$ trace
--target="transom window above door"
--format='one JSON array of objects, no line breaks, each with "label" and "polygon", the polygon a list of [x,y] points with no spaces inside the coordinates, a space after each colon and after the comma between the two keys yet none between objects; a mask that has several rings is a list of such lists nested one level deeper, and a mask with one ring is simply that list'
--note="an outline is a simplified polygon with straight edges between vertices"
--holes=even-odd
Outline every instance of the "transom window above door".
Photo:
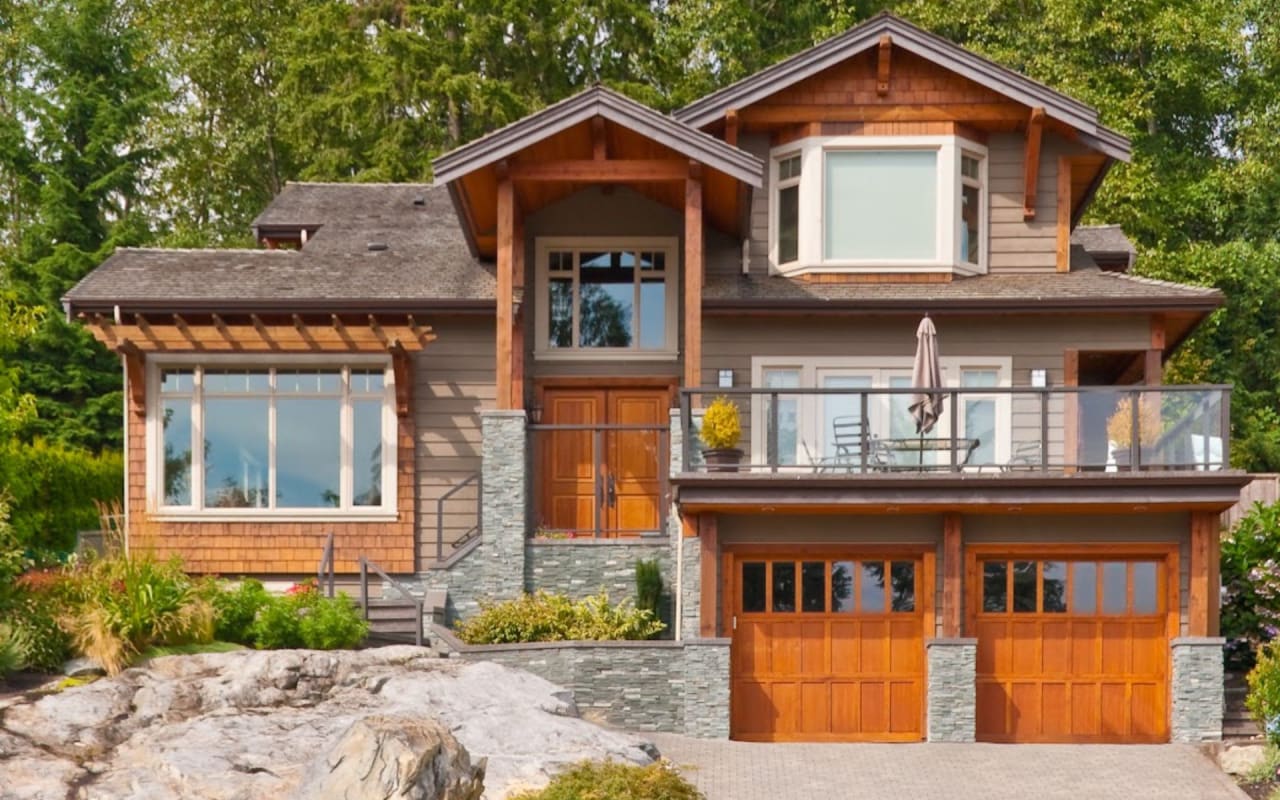
[{"label": "transom window above door", "polygon": [[677,239],[539,239],[537,247],[537,336],[535,352],[539,358],[675,358],[677,351]]}]

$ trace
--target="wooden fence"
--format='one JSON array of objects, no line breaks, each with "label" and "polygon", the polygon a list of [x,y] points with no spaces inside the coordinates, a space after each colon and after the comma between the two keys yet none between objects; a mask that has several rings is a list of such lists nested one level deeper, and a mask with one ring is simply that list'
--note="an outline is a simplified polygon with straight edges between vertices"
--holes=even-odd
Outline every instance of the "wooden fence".
[{"label": "wooden fence", "polygon": [[1224,529],[1229,529],[1252,508],[1256,502],[1271,504],[1280,501],[1280,474],[1274,473],[1260,473],[1252,476],[1254,480],[1242,489],[1239,502],[1221,515],[1221,523]]}]

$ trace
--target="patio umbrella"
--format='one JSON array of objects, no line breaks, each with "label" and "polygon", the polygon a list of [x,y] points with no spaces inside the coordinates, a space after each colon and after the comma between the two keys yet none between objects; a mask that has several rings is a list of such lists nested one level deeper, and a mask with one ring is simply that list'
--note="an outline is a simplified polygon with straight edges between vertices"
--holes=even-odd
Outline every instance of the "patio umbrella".
[{"label": "patio umbrella", "polygon": [[942,414],[943,404],[942,381],[937,346],[937,331],[930,318],[926,315],[919,325],[917,331],[917,346],[912,373],[912,385],[917,391],[911,395],[910,411],[916,422],[917,432],[922,435],[930,432]]}]

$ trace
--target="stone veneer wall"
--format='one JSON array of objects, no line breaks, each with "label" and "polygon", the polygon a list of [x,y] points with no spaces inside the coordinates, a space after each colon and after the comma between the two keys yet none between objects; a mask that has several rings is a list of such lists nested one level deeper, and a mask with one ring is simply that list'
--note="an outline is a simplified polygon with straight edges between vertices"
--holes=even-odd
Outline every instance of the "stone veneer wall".
[{"label": "stone veneer wall", "polygon": [[1223,649],[1226,639],[1214,637],[1181,637],[1172,640],[1171,725],[1171,740],[1175,742],[1216,742],[1222,739],[1224,700],[1224,676]]},{"label": "stone veneer wall", "polygon": [[477,646],[464,645],[440,626],[432,627],[432,638],[459,657],[474,661],[485,660],[528,671],[573,691],[575,701],[583,718],[633,730],[671,732],[706,738],[727,738],[729,733],[729,640],[709,639],[680,642],[664,641],[628,642],[562,642]]},{"label": "stone veneer wall", "polygon": [[976,656],[977,640],[973,638],[939,638],[927,641],[927,718],[926,739],[930,742],[974,742],[976,737]]},{"label": "stone veneer wall", "polygon": [[528,588],[532,591],[542,590],[565,594],[576,599],[606,591],[612,603],[627,600],[634,602],[636,597],[635,566],[637,561],[657,558],[663,577],[664,595],[674,590],[675,568],[669,541],[664,537],[648,537],[640,539],[599,539],[533,540],[526,545]]}]

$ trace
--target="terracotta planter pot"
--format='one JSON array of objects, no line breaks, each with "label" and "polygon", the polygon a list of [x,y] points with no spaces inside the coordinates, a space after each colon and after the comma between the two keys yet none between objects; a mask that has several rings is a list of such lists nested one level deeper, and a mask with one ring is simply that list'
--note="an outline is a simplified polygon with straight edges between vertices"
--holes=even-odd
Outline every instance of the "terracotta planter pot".
[{"label": "terracotta planter pot", "polygon": [[702,451],[703,458],[709,472],[737,472],[744,452],[737,448],[718,448],[716,449],[707,449]]}]

